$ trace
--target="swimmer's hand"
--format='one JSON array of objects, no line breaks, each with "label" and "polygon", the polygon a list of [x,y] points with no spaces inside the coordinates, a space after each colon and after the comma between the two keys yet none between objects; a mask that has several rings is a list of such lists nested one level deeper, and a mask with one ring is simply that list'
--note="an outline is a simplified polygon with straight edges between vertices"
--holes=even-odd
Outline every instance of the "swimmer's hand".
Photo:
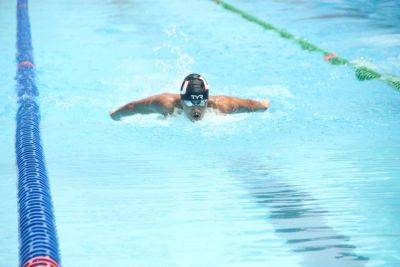
[{"label": "swimmer's hand", "polygon": [[270,100],[266,99],[268,100],[261,100],[260,103],[261,103],[263,108],[265,109],[263,110],[267,110],[269,108],[270,104]]},{"label": "swimmer's hand", "polygon": [[111,111],[109,114],[112,119],[117,121],[121,120],[121,116],[118,114],[117,110],[113,110],[115,111]]}]

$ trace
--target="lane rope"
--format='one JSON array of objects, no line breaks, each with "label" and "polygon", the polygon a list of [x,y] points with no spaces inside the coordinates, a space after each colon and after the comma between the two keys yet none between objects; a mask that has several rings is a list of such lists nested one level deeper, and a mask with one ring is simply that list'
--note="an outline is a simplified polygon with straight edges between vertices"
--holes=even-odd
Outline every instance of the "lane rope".
[{"label": "lane rope", "polygon": [[350,62],[350,61],[335,54],[335,53],[327,51],[313,44],[307,40],[296,36],[283,29],[279,28],[248,13],[224,1],[220,0],[212,0],[226,10],[230,11],[240,16],[248,21],[256,24],[260,26],[266,30],[271,31],[277,33],[280,37],[291,41],[299,45],[302,49],[307,51],[321,53],[326,61],[334,65],[345,65],[351,67],[355,72],[357,79],[361,81],[377,79],[386,82],[390,86],[399,91],[400,91],[400,77],[394,75],[388,74],[382,74],[377,71],[372,69],[365,66],[360,66]]},{"label": "lane rope", "polygon": [[28,6],[28,0],[17,0],[17,52],[16,59],[17,63],[16,88],[18,99],[18,109],[16,117],[16,140],[15,144],[18,173],[18,201],[19,223],[19,267],[60,267],[60,257],[50,190],[41,141],[40,130],[40,110],[36,99],[38,92],[35,80],[35,66],[33,58],[33,54]]}]

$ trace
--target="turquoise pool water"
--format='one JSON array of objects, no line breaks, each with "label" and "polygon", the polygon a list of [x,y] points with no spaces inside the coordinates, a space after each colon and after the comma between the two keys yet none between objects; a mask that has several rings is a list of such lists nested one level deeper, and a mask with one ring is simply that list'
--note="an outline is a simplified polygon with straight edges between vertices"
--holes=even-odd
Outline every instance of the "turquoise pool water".
[{"label": "turquoise pool water", "polygon": [[[398,266],[400,262],[399,210],[400,174],[400,93],[379,81],[359,82],[350,68],[328,65],[319,54],[308,53],[297,46],[223,9],[211,1],[83,1],[47,1],[31,2],[30,14],[42,118],[42,135],[53,198],[63,266],[319,266]],[[232,4],[356,63],[371,66],[383,72],[399,74],[400,56],[399,4],[395,1],[247,1],[231,0]],[[18,265],[18,247],[16,173],[14,145],[16,104],[15,83],[15,6],[12,2],[0,1],[0,100],[0,152],[0,267]],[[265,113],[219,116],[209,113],[202,122],[193,124],[182,116],[163,118],[157,115],[135,116],[118,123],[108,117],[109,111],[131,100],[164,91],[177,92],[183,77],[190,72],[202,73],[211,85],[211,94],[223,94],[271,100],[271,109]]]}]

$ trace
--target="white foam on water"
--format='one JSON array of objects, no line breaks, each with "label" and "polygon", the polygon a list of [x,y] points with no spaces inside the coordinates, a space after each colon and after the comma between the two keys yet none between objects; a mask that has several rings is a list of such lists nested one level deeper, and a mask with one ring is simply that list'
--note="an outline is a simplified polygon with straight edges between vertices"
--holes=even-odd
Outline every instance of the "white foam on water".
[{"label": "white foam on water", "polygon": [[363,57],[361,57],[351,61],[351,63],[359,67],[365,67],[376,70],[378,67],[378,66],[369,60]]}]

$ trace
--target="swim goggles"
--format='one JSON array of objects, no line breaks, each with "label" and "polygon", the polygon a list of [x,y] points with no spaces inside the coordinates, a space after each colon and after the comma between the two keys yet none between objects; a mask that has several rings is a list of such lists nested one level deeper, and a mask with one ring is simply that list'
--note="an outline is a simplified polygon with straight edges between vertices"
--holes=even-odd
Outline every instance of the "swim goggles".
[{"label": "swim goggles", "polygon": [[207,101],[209,100],[206,99],[204,100],[182,100],[185,105],[189,107],[197,106],[201,107],[205,107],[207,105]]}]

